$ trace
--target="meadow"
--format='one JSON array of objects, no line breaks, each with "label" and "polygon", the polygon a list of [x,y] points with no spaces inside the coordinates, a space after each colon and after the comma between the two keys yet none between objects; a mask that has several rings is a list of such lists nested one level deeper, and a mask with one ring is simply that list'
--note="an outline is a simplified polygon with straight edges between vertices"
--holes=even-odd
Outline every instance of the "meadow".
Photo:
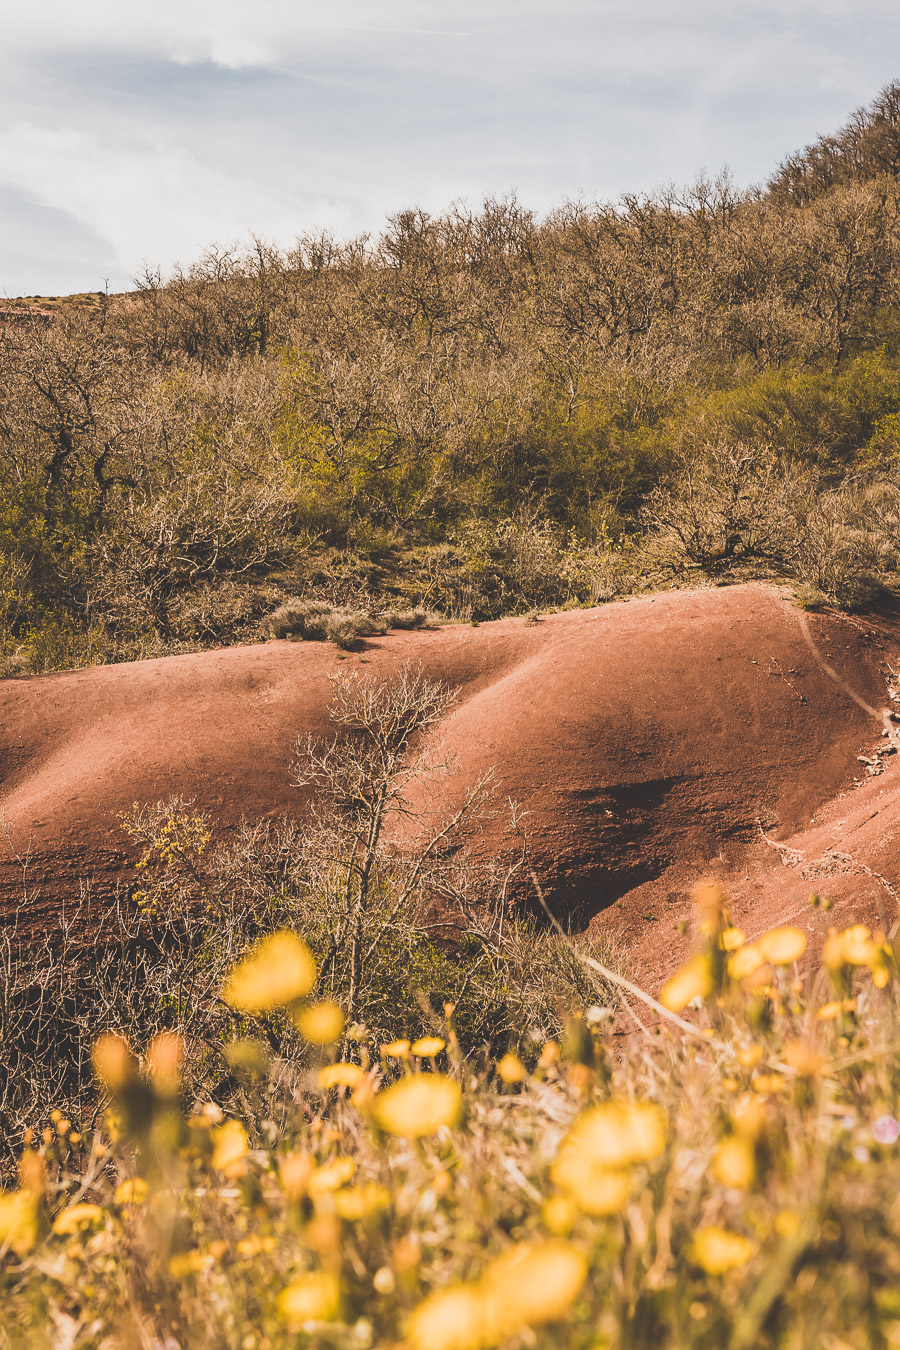
[{"label": "meadow", "polygon": [[[51,1105],[25,1136],[17,1187],[1,1196],[3,1346],[388,1347],[427,1350],[527,1347],[880,1347],[900,1341],[898,1275],[897,954],[893,940],[860,926],[830,932],[819,963],[806,960],[806,934],[794,927],[775,928],[751,942],[730,923],[721,891],[706,885],[695,893],[695,956],[653,997],[589,957],[580,957],[604,1001],[564,1014],[558,1040],[510,1042],[503,1054],[464,1055],[449,1002],[425,1035],[377,1043],[363,1021],[347,1025],[339,1004],[318,995],[316,960],[295,931],[277,931],[248,949],[219,991],[234,1020],[225,1053],[238,1086],[226,1109],[202,1085],[184,1093],[184,1064],[196,1049],[172,1031],[138,1046],[108,1031],[93,1046],[99,1105],[89,1120],[73,1120]],[[273,1030],[289,1025],[303,1050],[292,1057],[272,1053]]]}]

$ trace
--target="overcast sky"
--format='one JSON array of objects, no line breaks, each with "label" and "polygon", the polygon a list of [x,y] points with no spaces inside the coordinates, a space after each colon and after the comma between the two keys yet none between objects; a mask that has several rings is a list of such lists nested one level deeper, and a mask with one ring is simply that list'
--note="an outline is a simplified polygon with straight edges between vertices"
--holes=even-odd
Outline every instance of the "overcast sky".
[{"label": "overcast sky", "polygon": [[8,4],[0,28],[0,294],[54,294],[128,286],[143,263],[190,262],[208,243],[232,241],[252,230],[284,244],[306,229],[327,225],[341,236],[378,228],[387,214],[414,203],[437,211],[452,201],[515,190],[524,204],[544,212],[566,196],[609,197],[730,167],[739,185],[762,181],[785,154],[828,131],[900,73],[900,4],[895,0],[454,0],[142,0],[43,0],[40,5]]}]

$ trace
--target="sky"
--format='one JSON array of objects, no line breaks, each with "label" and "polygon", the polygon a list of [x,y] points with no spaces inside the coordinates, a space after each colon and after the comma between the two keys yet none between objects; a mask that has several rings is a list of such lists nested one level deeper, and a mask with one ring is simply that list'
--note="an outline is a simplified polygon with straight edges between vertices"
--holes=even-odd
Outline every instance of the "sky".
[{"label": "sky", "polygon": [[431,211],[512,191],[540,214],[567,198],[608,199],[729,169],[738,186],[764,181],[784,156],[838,125],[900,73],[900,4],[895,0],[453,0],[143,0],[42,0],[41,5],[7,5],[0,29],[0,296],[128,289],[141,268],[188,264],[210,245],[246,240],[251,231],[284,246],[304,232],[325,227],[342,237],[378,230],[389,214],[415,204]]}]

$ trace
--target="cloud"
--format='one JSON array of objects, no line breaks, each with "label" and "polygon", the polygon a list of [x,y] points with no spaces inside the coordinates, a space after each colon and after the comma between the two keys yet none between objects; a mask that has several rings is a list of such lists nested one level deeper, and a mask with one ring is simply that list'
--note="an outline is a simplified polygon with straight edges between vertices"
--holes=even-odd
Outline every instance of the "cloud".
[{"label": "cloud", "polygon": [[[758,181],[788,152],[838,123],[898,72],[891,67],[900,41],[900,11],[893,0],[869,0],[864,11],[848,0],[615,0],[458,0],[452,8],[429,0],[256,0],[154,0],[153,5],[123,6],[119,0],[46,0],[38,12],[19,5],[5,20],[0,63],[0,185],[71,233],[60,245],[62,257],[81,238],[86,259],[102,248],[107,273],[129,278],[143,261],[190,260],[205,244],[255,231],[286,242],[306,228],[330,224],[339,234],[377,228],[386,213],[414,202],[436,210],[455,199],[517,188],[526,204],[543,211],[569,194],[612,196],[731,164],[739,183]],[[24,291],[42,288],[24,244],[9,275]],[[23,217],[12,213],[6,232],[20,239]]]},{"label": "cloud", "polygon": [[110,258],[107,241],[66,211],[44,206],[10,187],[0,187],[0,218],[3,222],[2,247],[0,254],[0,297],[30,292],[33,288],[22,286],[20,279],[29,277],[35,280],[34,292],[47,295],[68,294],[74,292],[102,290],[108,276],[112,290],[123,284],[123,278],[109,271]]}]

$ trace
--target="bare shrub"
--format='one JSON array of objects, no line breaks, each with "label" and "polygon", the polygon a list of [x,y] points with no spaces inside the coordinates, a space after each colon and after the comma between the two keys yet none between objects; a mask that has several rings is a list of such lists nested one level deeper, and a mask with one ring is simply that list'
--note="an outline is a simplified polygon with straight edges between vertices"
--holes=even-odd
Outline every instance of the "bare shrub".
[{"label": "bare shrub", "polygon": [[439,620],[432,612],[423,608],[389,609],[375,613],[351,606],[333,605],[324,600],[294,598],[286,601],[269,616],[266,622],[267,631],[272,637],[331,642],[344,649],[352,649],[360,638],[384,634],[391,629],[417,629],[431,625]]},{"label": "bare shrub", "polygon": [[642,511],[642,523],[651,534],[645,546],[645,556],[660,569],[676,572],[694,568],[714,576],[751,563],[788,566],[797,554],[804,512],[817,483],[813,473],[776,454],[770,447],[753,443],[716,443],[691,454],[682,454],[674,481],[653,490]]},{"label": "bare shrub", "polygon": [[900,558],[900,488],[884,482],[873,485],[846,485],[813,498],[805,517],[802,541],[791,571],[810,594],[849,609],[861,608],[874,600],[888,578],[896,574]]},{"label": "bare shrub", "polygon": [[267,628],[272,637],[331,642],[345,649],[351,649],[361,637],[376,635],[385,631],[385,625],[364,611],[343,606],[332,606],[326,602],[313,599],[292,599],[282,604],[267,620]]}]

